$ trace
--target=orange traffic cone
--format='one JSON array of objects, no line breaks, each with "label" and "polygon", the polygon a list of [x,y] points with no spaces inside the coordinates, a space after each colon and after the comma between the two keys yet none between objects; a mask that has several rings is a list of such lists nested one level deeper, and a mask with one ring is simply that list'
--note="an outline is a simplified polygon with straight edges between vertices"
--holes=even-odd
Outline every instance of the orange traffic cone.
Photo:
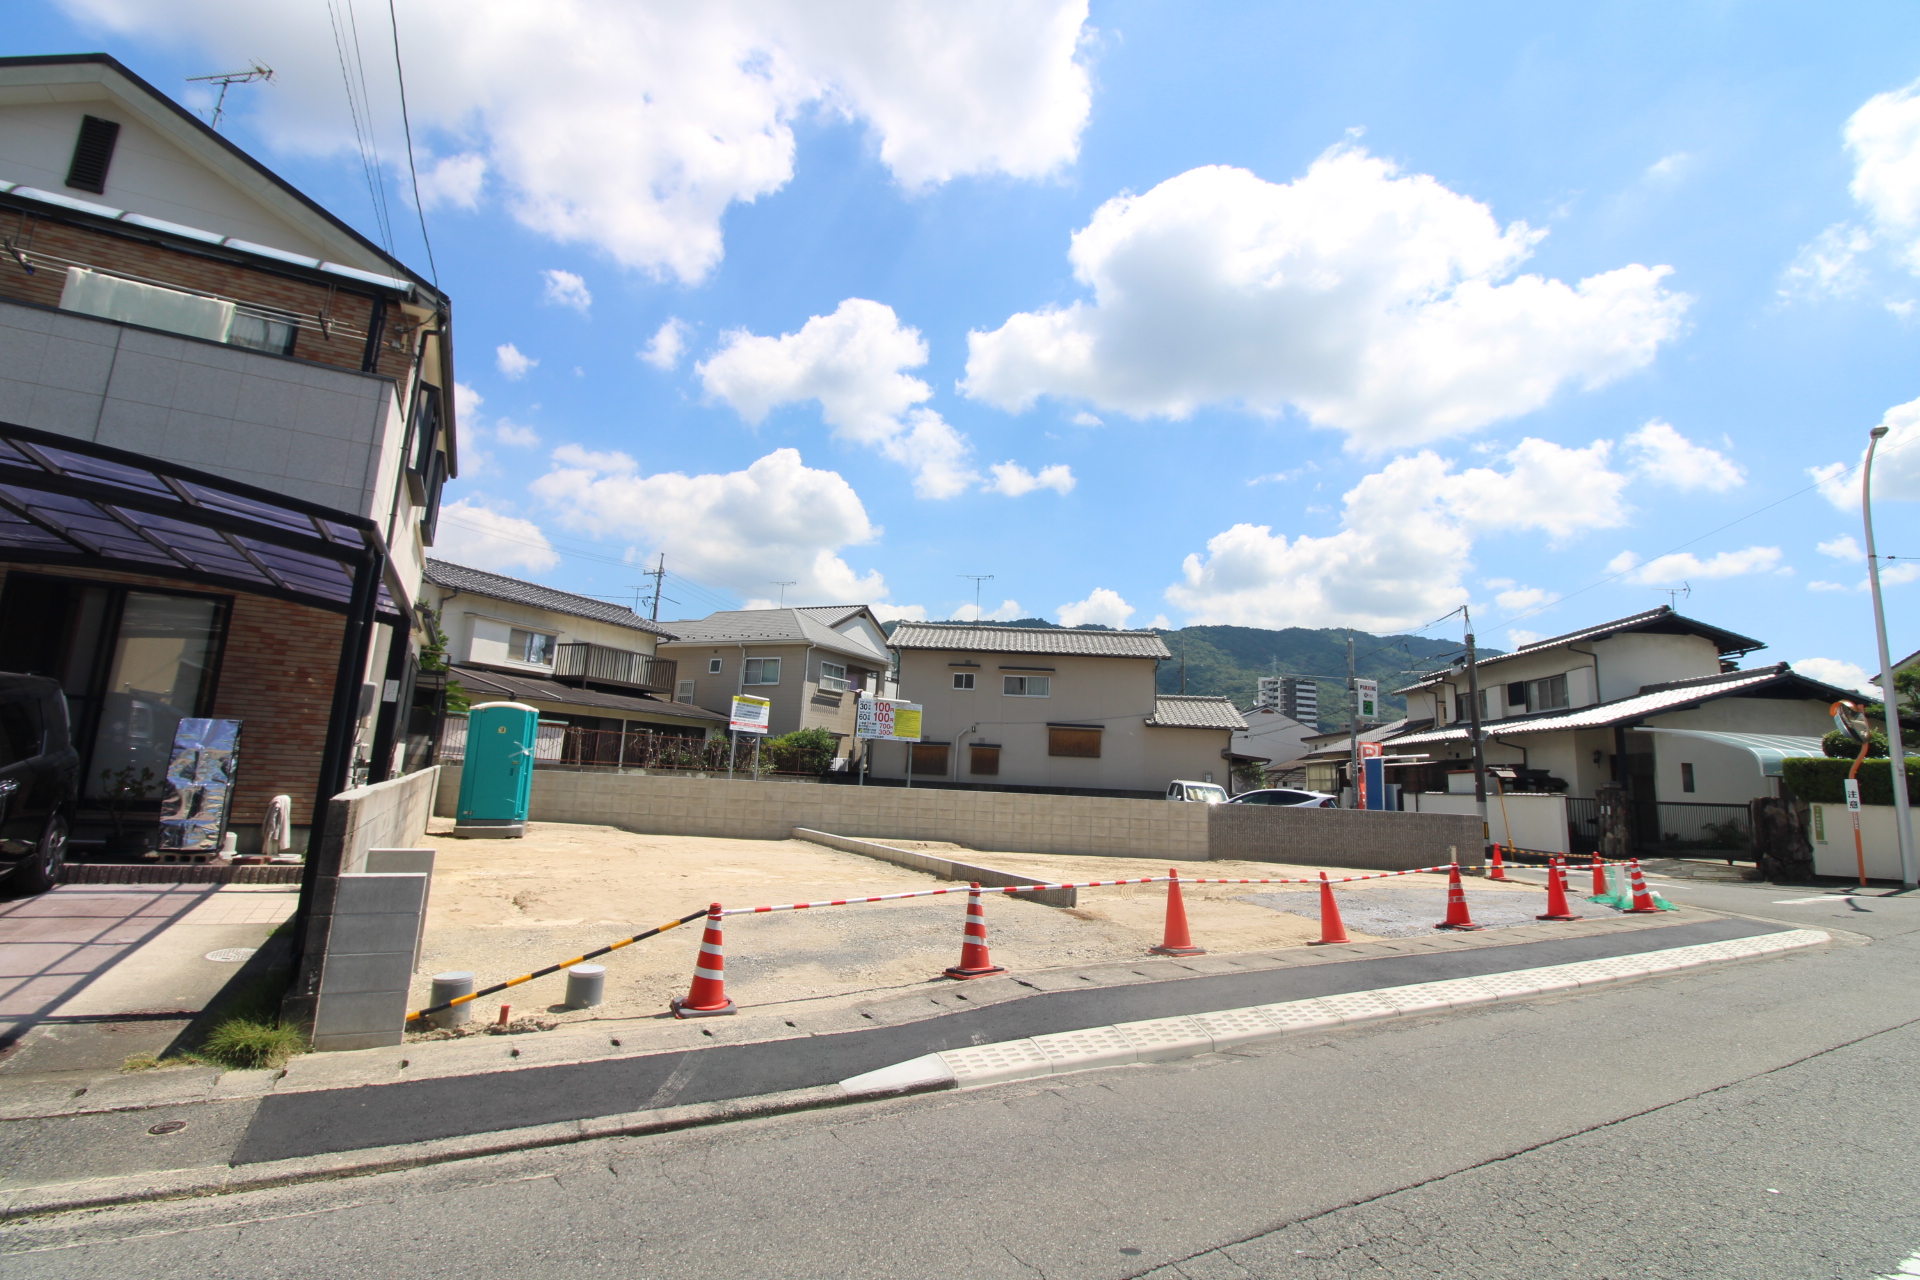
[{"label": "orange traffic cone", "polygon": [[1568,899],[1564,861],[1555,857],[1550,863],[1548,893],[1548,910],[1546,914],[1538,915],[1536,919],[1546,921],[1569,921],[1579,919],[1578,915],[1572,912]]},{"label": "orange traffic cone", "polygon": [[1459,864],[1453,863],[1450,868],[1446,919],[1433,927],[1437,928],[1462,931],[1477,930],[1485,927],[1474,923],[1471,919],[1464,893]]},{"label": "orange traffic cone", "polygon": [[1346,943],[1350,942],[1337,906],[1327,875],[1324,871],[1319,874],[1321,878],[1320,897],[1320,911],[1322,927],[1322,937],[1316,941],[1311,941],[1306,945],[1322,945]]},{"label": "orange traffic cone", "polygon": [[1175,956],[1190,956],[1206,954],[1204,950],[1192,944],[1176,867],[1170,869],[1163,943],[1150,949],[1151,953]]},{"label": "orange traffic cone", "polygon": [[1630,874],[1632,893],[1632,905],[1629,909],[1629,913],[1640,914],[1655,913],[1659,910],[1645,884],[1640,865],[1637,859],[1630,862]]},{"label": "orange traffic cone", "polygon": [[992,964],[989,953],[980,887],[977,882],[972,881],[963,933],[963,951],[958,965],[944,969],[944,975],[957,980],[966,980],[1004,973],[1006,968]]},{"label": "orange traffic cone", "polygon": [[1592,858],[1593,895],[1597,897],[1609,893],[1604,864],[1596,850]]},{"label": "orange traffic cone", "polygon": [[689,993],[685,998],[675,998],[669,1002],[675,1018],[729,1015],[737,1012],[735,1003],[726,996],[724,985],[724,964],[722,946],[722,904],[712,903],[706,920],[700,951]]},{"label": "orange traffic cone", "polygon": [[1492,881],[1509,881],[1509,877],[1505,876],[1501,845],[1495,842],[1492,846],[1491,859],[1491,868],[1489,872],[1488,879]]}]

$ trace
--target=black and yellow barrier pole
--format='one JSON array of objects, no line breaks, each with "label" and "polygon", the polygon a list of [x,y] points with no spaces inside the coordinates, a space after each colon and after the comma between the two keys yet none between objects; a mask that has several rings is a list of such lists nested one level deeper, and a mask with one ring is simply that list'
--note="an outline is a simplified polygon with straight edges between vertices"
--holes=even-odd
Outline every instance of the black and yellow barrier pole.
[{"label": "black and yellow barrier pole", "polygon": [[455,1007],[559,971],[703,918],[708,914],[708,909],[703,907],[678,919],[578,956],[468,994],[438,1005],[431,1006],[409,1014],[406,1020],[409,1024]]}]

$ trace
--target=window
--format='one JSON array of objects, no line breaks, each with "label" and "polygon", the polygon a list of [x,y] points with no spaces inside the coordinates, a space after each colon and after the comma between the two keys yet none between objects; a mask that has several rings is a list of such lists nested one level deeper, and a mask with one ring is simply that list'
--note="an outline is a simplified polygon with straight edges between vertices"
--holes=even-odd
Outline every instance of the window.
[{"label": "window", "polygon": [[953,686],[954,690],[971,691],[975,690],[975,674],[970,672],[953,673]]},{"label": "window", "polygon": [[715,657],[709,659],[707,669],[708,674],[720,674],[722,670],[722,658]]},{"label": "window", "polygon": [[552,666],[554,659],[554,648],[556,636],[515,628],[510,631],[508,649],[509,660],[540,666]]},{"label": "window", "polygon": [[692,679],[684,679],[677,682],[675,701],[679,703],[691,704],[695,701],[696,681]]},{"label": "window", "polygon": [[84,115],[66,181],[66,186],[104,195],[106,177],[114,153],[120,123]]},{"label": "window", "polygon": [[744,685],[776,685],[780,683],[780,658],[749,658],[745,663]]},{"label": "window", "polygon": [[257,312],[236,310],[228,331],[227,344],[282,355],[292,354],[299,327],[290,319],[280,319]]},{"label": "window", "polygon": [[1043,676],[1010,676],[1003,676],[1003,695],[1019,697],[1050,697],[1051,678]]},{"label": "window", "polygon": [[849,688],[845,665],[821,662],[819,686],[823,691],[844,692]]},{"label": "window", "polygon": [[1694,768],[1692,763],[1682,763],[1680,767],[1683,792],[1692,793],[1696,791]]},{"label": "window", "polygon": [[1049,755],[1053,757],[1101,758],[1101,730],[1096,728],[1064,727],[1048,726]]},{"label": "window", "polygon": [[912,774],[916,776],[947,776],[949,761],[949,744],[918,743],[908,746]]},{"label": "window", "polygon": [[1568,682],[1566,674],[1526,682],[1526,703],[1529,710],[1534,711],[1561,709],[1569,707]]},{"label": "window", "polygon": [[970,773],[977,776],[997,776],[999,772],[1000,747],[996,745],[975,744],[969,747],[970,757]]}]

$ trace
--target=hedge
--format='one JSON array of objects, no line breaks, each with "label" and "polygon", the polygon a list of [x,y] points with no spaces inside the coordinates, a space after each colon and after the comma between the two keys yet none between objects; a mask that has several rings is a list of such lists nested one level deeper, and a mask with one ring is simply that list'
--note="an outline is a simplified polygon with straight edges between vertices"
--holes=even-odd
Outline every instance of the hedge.
[{"label": "hedge", "polygon": [[[1845,804],[1843,783],[1853,765],[1851,760],[1816,757],[1786,758],[1783,763],[1783,780],[1794,795],[1809,803]],[[1890,760],[1870,758],[1860,766],[1859,779],[1863,805],[1893,805]],[[1908,796],[1910,801],[1920,804],[1920,790],[1915,787],[1920,780],[1920,757],[1909,757],[1906,762]]]}]

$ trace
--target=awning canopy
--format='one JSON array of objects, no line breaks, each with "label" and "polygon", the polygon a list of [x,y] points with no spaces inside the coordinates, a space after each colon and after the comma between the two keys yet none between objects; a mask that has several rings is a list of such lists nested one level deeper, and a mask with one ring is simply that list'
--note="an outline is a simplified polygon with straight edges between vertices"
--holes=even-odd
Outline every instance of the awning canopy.
[{"label": "awning canopy", "polygon": [[0,558],[38,563],[110,566],[233,588],[339,612],[351,608],[356,567],[377,557],[385,579],[379,588],[378,613],[390,620],[412,620],[390,587],[391,564],[377,526],[370,520],[156,459],[44,431],[0,422]]},{"label": "awning canopy", "polygon": [[1711,742],[1749,752],[1756,760],[1764,776],[1777,777],[1782,776],[1782,761],[1789,757],[1819,757],[1824,755],[1821,738],[1795,736],[1645,727],[1638,732],[1669,734]]}]

